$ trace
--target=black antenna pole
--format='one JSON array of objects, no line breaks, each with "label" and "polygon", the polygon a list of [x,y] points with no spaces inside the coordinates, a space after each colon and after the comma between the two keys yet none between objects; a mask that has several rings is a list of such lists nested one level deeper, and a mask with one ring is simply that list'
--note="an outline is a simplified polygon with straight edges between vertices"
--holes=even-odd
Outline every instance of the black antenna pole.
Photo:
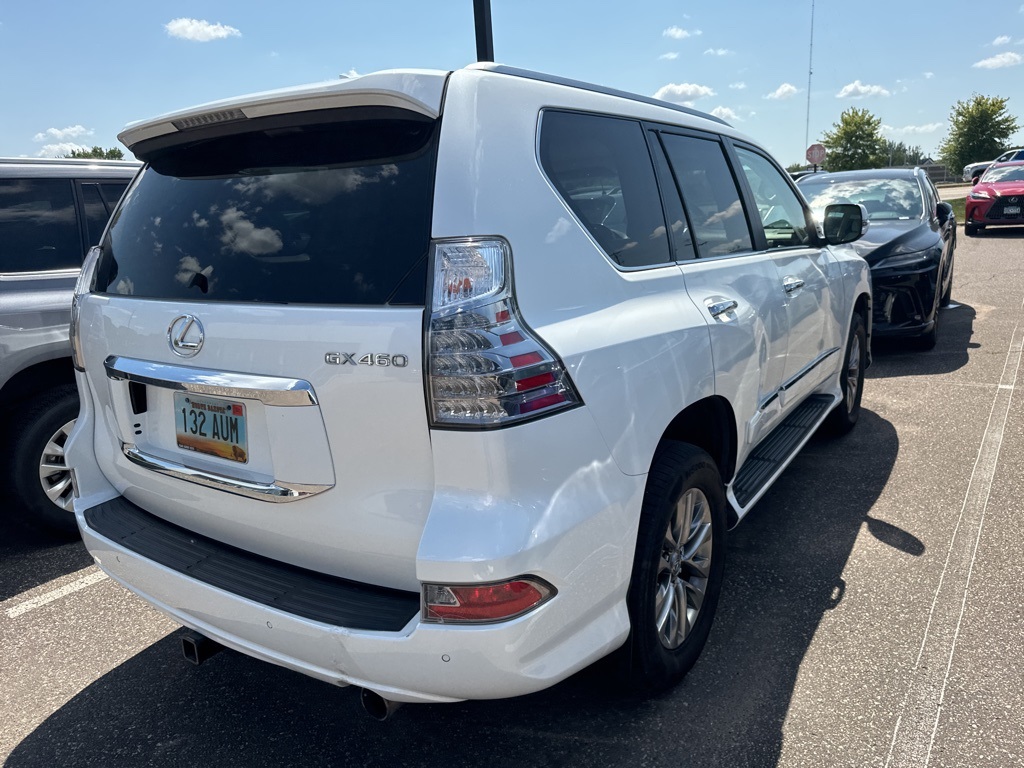
[{"label": "black antenna pole", "polygon": [[477,54],[477,60],[483,62],[493,62],[494,58],[490,0],[474,0],[474,10]]}]

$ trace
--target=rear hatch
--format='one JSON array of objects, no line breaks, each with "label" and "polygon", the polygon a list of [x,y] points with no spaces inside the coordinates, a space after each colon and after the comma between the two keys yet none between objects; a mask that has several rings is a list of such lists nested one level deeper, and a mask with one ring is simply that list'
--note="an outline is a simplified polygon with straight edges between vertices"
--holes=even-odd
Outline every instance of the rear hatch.
[{"label": "rear hatch", "polygon": [[[129,134],[142,140],[134,149],[148,164],[115,213],[97,268],[94,291],[81,302],[81,344],[98,418],[94,443],[102,470],[126,498],[165,520],[252,552],[317,571],[396,588],[417,589],[415,557],[434,486],[423,378],[423,320],[441,85],[427,77],[433,106],[351,85],[338,105],[323,99],[288,112],[289,99],[269,100],[286,111],[275,114],[265,100],[247,116],[244,104],[178,120],[170,133],[143,126]],[[406,78],[422,94],[425,84]]]}]

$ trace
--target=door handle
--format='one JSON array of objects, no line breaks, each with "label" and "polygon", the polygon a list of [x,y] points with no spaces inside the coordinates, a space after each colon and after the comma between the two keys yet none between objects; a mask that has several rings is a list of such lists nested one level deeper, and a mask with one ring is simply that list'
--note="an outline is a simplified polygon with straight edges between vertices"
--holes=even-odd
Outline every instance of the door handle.
[{"label": "door handle", "polygon": [[738,302],[735,300],[723,300],[707,304],[708,310],[712,317],[716,318],[730,311],[735,310],[738,306]]},{"label": "door handle", "polygon": [[786,277],[783,281],[784,290],[789,294],[805,286],[804,280],[792,277]]}]

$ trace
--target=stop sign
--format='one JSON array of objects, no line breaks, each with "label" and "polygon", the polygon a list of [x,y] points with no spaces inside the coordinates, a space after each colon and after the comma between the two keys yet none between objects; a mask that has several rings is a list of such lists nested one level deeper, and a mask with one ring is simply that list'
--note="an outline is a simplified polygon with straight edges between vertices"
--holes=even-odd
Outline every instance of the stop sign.
[{"label": "stop sign", "polygon": [[826,149],[822,144],[816,143],[809,146],[806,152],[806,160],[813,165],[819,165],[823,163],[826,155]]}]

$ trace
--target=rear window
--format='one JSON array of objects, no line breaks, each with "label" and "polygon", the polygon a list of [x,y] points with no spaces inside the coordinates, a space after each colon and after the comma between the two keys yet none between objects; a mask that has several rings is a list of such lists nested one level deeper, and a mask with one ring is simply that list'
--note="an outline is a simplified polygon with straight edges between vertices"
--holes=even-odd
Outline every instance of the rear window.
[{"label": "rear window", "polygon": [[283,124],[279,118],[239,134],[215,137],[155,153],[117,212],[105,242],[96,290],[131,296],[174,300],[365,305],[402,304],[423,305],[426,294],[426,255],[429,244],[437,122],[400,110],[357,110],[300,114],[301,124]]}]

